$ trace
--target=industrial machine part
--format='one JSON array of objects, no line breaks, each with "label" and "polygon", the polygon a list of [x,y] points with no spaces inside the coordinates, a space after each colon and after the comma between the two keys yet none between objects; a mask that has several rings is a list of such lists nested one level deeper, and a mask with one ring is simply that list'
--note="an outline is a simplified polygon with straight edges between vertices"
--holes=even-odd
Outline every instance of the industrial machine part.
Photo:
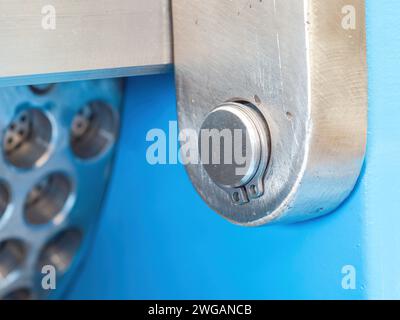
[{"label": "industrial machine part", "polygon": [[[242,162],[240,157],[232,157],[232,159],[216,159],[219,163],[215,163],[215,152],[210,152],[208,160],[203,151],[210,151],[209,139],[218,138],[224,138],[220,136],[215,137],[207,135],[201,134],[199,138],[199,152],[204,169],[212,181],[231,196],[231,201],[235,204],[243,204],[247,203],[252,199],[256,199],[260,197],[264,194],[264,177],[270,156],[270,136],[268,127],[265,120],[254,105],[243,103],[229,102],[220,106],[208,114],[201,127],[200,132],[212,132],[214,129],[217,135],[225,130],[228,134],[238,132],[239,136],[234,134],[228,138],[236,140],[228,148],[226,139],[220,146],[226,149],[221,152],[217,149],[217,154],[224,155],[226,150],[231,151],[237,145],[241,146],[239,151],[246,154]],[[244,163],[247,159],[247,165]]]},{"label": "industrial machine part", "polygon": [[[275,222],[291,222],[309,219],[331,212],[345,200],[352,190],[360,173],[365,153],[367,128],[367,92],[364,0],[321,1],[317,0],[271,0],[255,1],[173,0],[174,52],[180,130],[193,129],[201,136],[204,129],[222,133],[208,137],[212,155],[226,153],[227,137],[222,132],[228,130],[233,141],[228,148],[244,150],[248,161],[244,173],[235,173],[239,163],[232,162],[204,163],[189,163],[187,170],[194,185],[205,201],[214,209],[232,222],[247,226],[254,226]],[[234,130],[241,130],[247,137],[247,143],[241,144],[244,139],[235,137]],[[205,142],[200,138],[199,145]]]},{"label": "industrial machine part", "polygon": [[[349,195],[359,175],[365,152],[367,116],[364,0],[278,0],[249,1],[245,0],[172,0],[174,50],[180,129],[193,129],[197,132],[229,132],[232,141],[199,135],[198,144],[202,162],[187,164],[187,170],[198,192],[210,206],[232,222],[248,226],[310,219],[332,211]],[[168,0],[92,0],[77,2],[54,0],[51,6],[43,6],[42,1],[5,0],[0,3],[1,23],[8,32],[0,32],[2,42],[0,80],[0,126],[2,134],[0,171],[0,298],[10,299],[58,297],[67,285],[88,247],[111,170],[122,92],[121,80],[57,83],[61,81],[97,79],[164,72],[172,63],[172,45],[170,4]],[[41,291],[42,266],[54,266],[58,274],[56,291]],[[213,145],[219,154],[240,152],[246,161],[213,162]],[[42,24],[48,17],[57,19],[50,29]],[[346,26],[343,19],[354,20]]]},{"label": "industrial machine part", "polygon": [[[51,85],[0,88],[0,130],[2,134],[2,149],[0,163],[0,299],[54,298],[60,296],[78,267],[89,246],[92,232],[98,218],[102,201],[111,172],[113,153],[119,125],[119,115],[122,99],[123,88],[121,80],[95,80],[82,82],[74,82]],[[53,267],[56,272],[56,290],[43,290],[42,281],[47,271],[46,266]]]},{"label": "industrial machine part", "polygon": [[[112,168],[112,161],[119,122],[119,112],[122,99],[122,89],[121,80],[104,80],[57,83],[63,81],[98,79],[157,73],[169,70],[172,63],[170,5],[168,0],[146,0],[90,1],[80,2],[55,0],[48,4],[40,0],[24,1],[1,1],[0,38],[3,45],[0,54],[1,69],[0,76],[0,116],[1,144],[2,148],[0,160],[0,299],[56,298],[60,296],[69,282],[87,250]],[[41,289],[42,265],[53,265],[57,271],[57,290],[45,291]]]}]

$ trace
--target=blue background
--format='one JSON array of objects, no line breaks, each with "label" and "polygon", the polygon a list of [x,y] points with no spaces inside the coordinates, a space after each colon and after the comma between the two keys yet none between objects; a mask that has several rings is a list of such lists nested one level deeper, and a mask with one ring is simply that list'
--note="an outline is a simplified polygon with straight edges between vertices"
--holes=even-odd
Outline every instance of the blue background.
[{"label": "blue background", "polygon": [[[145,138],[149,129],[160,128],[168,132],[168,122],[176,120],[174,79],[172,74],[132,78],[128,80],[120,141],[118,146],[114,172],[93,247],[66,298],[73,299],[285,299],[312,298],[351,299],[400,297],[400,236],[397,231],[400,226],[400,179],[399,160],[400,80],[400,2],[396,0],[369,0],[367,4],[368,53],[370,86],[369,91],[369,139],[367,160],[360,180],[353,194],[334,214],[306,223],[250,229],[232,225],[210,210],[196,193],[181,165],[150,166],[146,160],[146,150],[150,144]],[[346,265],[353,265],[357,272],[357,289],[344,291],[341,284],[343,276],[341,268]]]}]

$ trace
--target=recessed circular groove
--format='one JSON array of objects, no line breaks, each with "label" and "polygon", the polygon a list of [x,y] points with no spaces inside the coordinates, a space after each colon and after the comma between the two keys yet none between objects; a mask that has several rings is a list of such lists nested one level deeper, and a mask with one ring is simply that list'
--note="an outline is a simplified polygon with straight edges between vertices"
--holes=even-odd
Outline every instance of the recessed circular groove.
[{"label": "recessed circular groove", "polygon": [[52,135],[52,127],[50,122],[45,113],[39,110],[40,109],[30,108],[18,113],[7,127],[3,136],[3,152],[7,161],[18,168],[28,169],[38,165],[41,159],[45,156],[49,149]]},{"label": "recessed circular groove", "polygon": [[40,272],[43,266],[49,265],[54,266],[58,274],[66,272],[70,266],[80,246],[82,239],[82,234],[79,230],[75,229],[69,229],[60,233],[47,244],[42,250],[40,254],[37,267]]},{"label": "recessed circular groove", "polygon": [[2,181],[0,181],[0,219],[1,219],[8,207],[10,202],[11,197],[10,192],[9,186],[4,182]]},{"label": "recessed circular groove", "polygon": [[26,249],[22,241],[18,240],[7,240],[0,243],[0,281],[4,280],[11,274],[16,271],[21,267],[25,260],[26,256]]},{"label": "recessed circular groove", "polygon": [[44,95],[48,93],[54,86],[54,84],[41,84],[39,85],[30,85],[29,87],[32,92],[37,95]]},{"label": "recessed circular groove", "polygon": [[5,296],[4,295],[3,300],[33,300],[34,298],[34,296],[32,292],[29,288],[22,288],[12,291]]},{"label": "recessed circular groove", "polygon": [[109,146],[113,144],[115,140],[117,129],[117,122],[115,114],[109,105],[99,101],[95,101],[88,104],[79,110],[73,120],[71,128],[71,134],[70,141],[72,150],[76,156],[82,159],[88,159],[96,157],[106,150]]},{"label": "recessed circular groove", "polygon": [[46,224],[53,220],[64,208],[72,190],[72,184],[67,176],[61,173],[53,173],[44,178],[31,189],[26,199],[24,207],[24,215],[27,222],[34,225]]}]

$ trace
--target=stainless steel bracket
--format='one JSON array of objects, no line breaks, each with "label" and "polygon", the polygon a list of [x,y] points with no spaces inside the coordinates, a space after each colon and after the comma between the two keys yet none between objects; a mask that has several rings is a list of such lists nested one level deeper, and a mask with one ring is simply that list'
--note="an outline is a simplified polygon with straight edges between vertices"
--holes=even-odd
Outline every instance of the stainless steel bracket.
[{"label": "stainless steel bracket", "polygon": [[[270,160],[264,164],[262,179],[263,192],[249,201],[244,198],[232,198],[232,190],[248,190],[248,184],[236,184],[243,179],[232,176],[232,165],[219,164],[191,163],[187,165],[188,174],[197,190],[209,206],[234,223],[251,226],[275,222],[291,222],[314,218],[333,211],[349,196],[359,176],[365,154],[367,125],[367,80],[364,0],[260,0],[172,0],[174,40],[174,53],[180,130],[193,129],[201,136],[201,129],[236,129],[240,127],[250,134],[255,132],[252,125],[246,125],[246,116],[238,113],[233,104],[244,102],[253,106],[265,121],[268,128],[269,147],[260,154]],[[257,143],[250,141],[245,149],[257,158]],[[230,106],[229,112],[219,109],[221,105]]]}]

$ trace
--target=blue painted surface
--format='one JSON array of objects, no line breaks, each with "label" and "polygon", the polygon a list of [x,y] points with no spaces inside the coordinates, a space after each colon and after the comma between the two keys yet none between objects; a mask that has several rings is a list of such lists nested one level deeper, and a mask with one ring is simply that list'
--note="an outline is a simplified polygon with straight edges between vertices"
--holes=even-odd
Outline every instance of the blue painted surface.
[{"label": "blue painted surface", "polygon": [[[377,1],[368,0],[367,8],[369,76],[370,80],[370,120],[368,154],[362,177],[351,197],[332,215],[302,224],[247,229],[231,225],[206,207],[194,190],[182,166],[150,166],[146,161],[146,148],[150,145],[145,140],[146,133],[153,128],[168,129],[168,121],[176,120],[173,74],[129,79],[121,137],[112,181],[94,247],[68,298],[156,299],[251,298],[259,299],[338,298],[400,298],[400,201],[400,134],[398,129],[400,116],[400,82],[398,74],[400,63],[400,3],[396,0]],[[341,285],[342,277],[341,268],[346,265],[353,265],[357,271],[357,290],[344,290]]]},{"label": "blue painted surface", "polygon": [[365,182],[366,187],[365,212],[368,244],[366,254],[370,298],[400,298],[400,144],[400,132],[399,128],[400,116],[400,2],[396,0],[379,1],[371,0],[368,3],[368,48],[369,70],[369,116],[370,120],[369,135],[368,166]]}]

